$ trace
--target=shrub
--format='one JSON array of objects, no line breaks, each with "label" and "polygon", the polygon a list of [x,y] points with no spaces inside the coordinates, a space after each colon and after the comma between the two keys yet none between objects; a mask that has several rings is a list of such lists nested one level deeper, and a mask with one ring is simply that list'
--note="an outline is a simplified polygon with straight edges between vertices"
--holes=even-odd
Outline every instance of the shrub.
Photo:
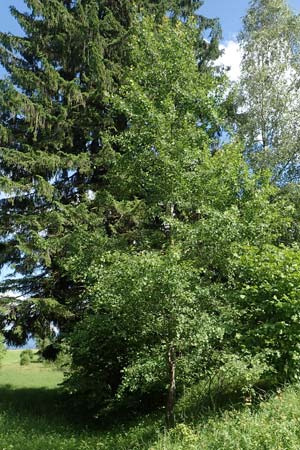
[{"label": "shrub", "polygon": [[29,365],[31,362],[34,356],[32,350],[23,350],[20,355],[20,365]]},{"label": "shrub", "polygon": [[270,368],[271,372],[275,371],[279,382],[283,382],[300,379],[300,326],[299,317],[300,299],[299,295],[300,277],[300,252],[297,246],[290,248],[283,246],[277,247],[265,244],[261,249],[254,247],[247,247],[238,264],[239,278],[239,283],[236,290],[235,305],[237,309],[236,324],[236,343],[240,350],[250,352],[253,357],[258,354],[262,355]]}]

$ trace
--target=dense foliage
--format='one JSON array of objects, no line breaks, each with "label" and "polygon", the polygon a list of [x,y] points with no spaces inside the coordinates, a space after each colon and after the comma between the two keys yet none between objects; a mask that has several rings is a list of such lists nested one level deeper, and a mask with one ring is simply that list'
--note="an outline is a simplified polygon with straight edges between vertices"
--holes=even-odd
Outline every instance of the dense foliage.
[{"label": "dense foliage", "polygon": [[[218,53],[218,25],[196,13],[201,1],[132,2],[27,0],[28,14],[11,9],[26,33],[23,38],[0,33],[0,60],[9,74],[0,84],[1,238],[1,265],[9,264],[15,275],[2,283],[1,291],[13,290],[23,295],[3,297],[2,328],[8,342],[23,344],[30,332],[40,338],[42,355],[54,359],[59,351],[68,362],[66,389],[95,413],[123,403],[139,404],[142,399],[156,405],[166,401],[167,423],[173,426],[175,397],[188,388],[225,370],[240,375],[236,387],[245,391],[257,382],[266,382],[270,376],[281,382],[299,375],[298,271],[299,267],[298,230],[297,142],[293,132],[297,122],[297,84],[293,81],[298,69],[298,20],[280,0],[274,5],[267,1],[252,1],[241,37],[244,53],[243,72],[238,96],[233,100],[225,73],[213,64]],[[278,82],[272,85],[269,79],[275,68]],[[287,98],[285,77],[290,76]],[[239,107],[235,119],[232,114],[237,103]],[[210,42],[203,38],[210,29]],[[284,48],[276,44],[283,38]]]}]

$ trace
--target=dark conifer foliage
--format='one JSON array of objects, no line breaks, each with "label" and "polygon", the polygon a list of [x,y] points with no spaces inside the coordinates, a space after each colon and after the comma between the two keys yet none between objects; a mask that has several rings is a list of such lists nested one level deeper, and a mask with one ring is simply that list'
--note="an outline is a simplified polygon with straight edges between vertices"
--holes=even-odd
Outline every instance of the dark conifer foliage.
[{"label": "dark conifer foliage", "polygon": [[[128,62],[126,39],[130,24],[130,10],[125,2],[106,2],[27,1],[31,12],[23,14],[12,8],[13,13],[25,31],[25,38],[1,33],[1,62],[9,74],[9,79],[1,81],[1,189],[6,195],[1,201],[2,264],[9,263],[14,265],[16,274],[23,276],[21,280],[7,282],[3,289],[17,289],[20,293],[40,298],[56,299],[59,304],[77,294],[78,288],[69,284],[67,274],[61,274],[59,262],[67,250],[63,239],[77,227],[94,226],[87,192],[104,184],[103,178],[112,159],[111,150],[104,147],[102,135],[113,119],[109,117],[109,108],[105,100],[106,93],[116,88],[122,76],[122,66]],[[114,120],[115,128],[124,128],[124,120]],[[32,326],[36,321],[36,314],[32,314]],[[13,323],[19,317],[14,313],[12,317]],[[94,218],[96,222],[101,222],[101,218]],[[25,325],[31,325],[26,318]],[[27,335],[23,329],[22,338]],[[39,308],[35,309],[39,317]]]}]

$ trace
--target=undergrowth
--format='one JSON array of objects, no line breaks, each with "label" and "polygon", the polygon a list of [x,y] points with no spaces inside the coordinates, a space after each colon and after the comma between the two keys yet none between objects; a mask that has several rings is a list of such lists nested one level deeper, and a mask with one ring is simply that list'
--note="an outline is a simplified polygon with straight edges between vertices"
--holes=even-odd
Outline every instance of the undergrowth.
[{"label": "undergrowth", "polygon": [[[259,402],[233,402],[215,401],[213,409],[204,406],[205,397],[201,395],[200,388],[193,390],[193,402],[191,402],[191,392],[187,392],[185,397],[178,402],[177,417],[180,423],[168,433],[164,426],[163,414],[142,416],[126,421],[113,422],[109,428],[98,421],[93,423],[84,420],[84,412],[79,416],[66,406],[65,399],[58,385],[61,379],[61,373],[39,363],[33,363],[22,368],[16,359],[17,353],[12,355],[9,351],[0,373],[0,450],[155,450],[300,450],[300,387],[296,385],[274,394],[267,400]],[[15,365],[14,378],[9,378]]]}]

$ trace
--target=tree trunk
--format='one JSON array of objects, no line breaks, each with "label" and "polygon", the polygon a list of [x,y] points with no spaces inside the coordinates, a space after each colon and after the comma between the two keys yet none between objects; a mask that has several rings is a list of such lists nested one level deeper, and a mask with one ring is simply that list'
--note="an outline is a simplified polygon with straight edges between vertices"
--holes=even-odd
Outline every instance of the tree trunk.
[{"label": "tree trunk", "polygon": [[174,411],[176,391],[175,375],[176,365],[176,356],[175,347],[171,346],[168,353],[169,378],[170,383],[169,386],[167,403],[166,408],[166,422],[168,428],[173,428],[175,425],[175,415]]}]

